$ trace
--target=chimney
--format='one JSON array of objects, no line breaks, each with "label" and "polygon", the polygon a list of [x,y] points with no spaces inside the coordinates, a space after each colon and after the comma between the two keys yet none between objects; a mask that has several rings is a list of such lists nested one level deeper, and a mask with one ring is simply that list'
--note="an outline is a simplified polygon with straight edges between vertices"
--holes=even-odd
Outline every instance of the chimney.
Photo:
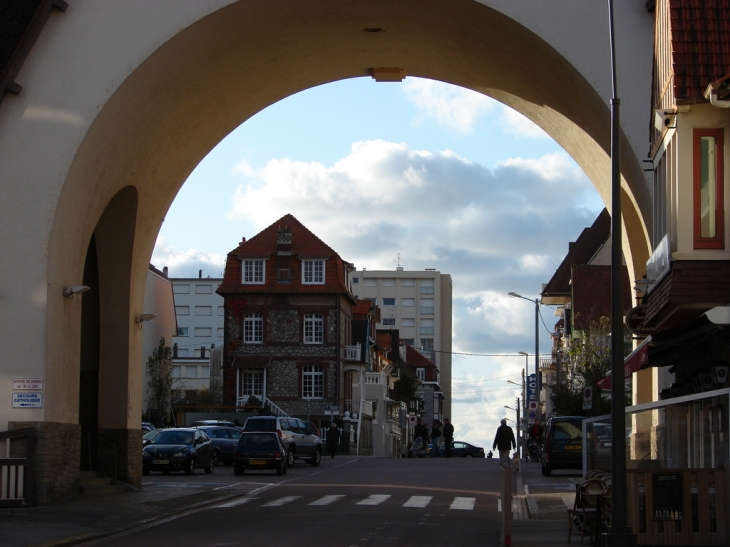
[{"label": "chimney", "polygon": [[168,277],[168,268],[169,267],[165,266],[162,271],[164,276],[167,277]]},{"label": "chimney", "polygon": [[199,279],[202,279],[202,269],[200,269],[199,272]]}]

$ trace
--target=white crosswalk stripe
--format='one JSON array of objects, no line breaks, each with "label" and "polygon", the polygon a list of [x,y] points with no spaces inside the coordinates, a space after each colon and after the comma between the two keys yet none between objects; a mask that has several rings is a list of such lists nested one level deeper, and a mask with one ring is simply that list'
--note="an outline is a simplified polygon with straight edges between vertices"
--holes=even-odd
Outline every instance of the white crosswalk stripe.
[{"label": "white crosswalk stripe", "polygon": [[407,502],[403,504],[403,507],[408,507],[423,508],[427,506],[430,502],[432,500],[432,496],[412,496]]},{"label": "white crosswalk stripe", "polygon": [[473,510],[476,502],[476,498],[468,497],[455,497],[449,509],[458,510]]},{"label": "white crosswalk stripe", "polygon": [[340,499],[345,497],[345,495],[327,495],[313,502],[308,504],[309,505],[316,506],[329,505],[339,500]]},{"label": "white crosswalk stripe", "polygon": [[367,498],[357,503],[356,505],[378,505],[382,503],[391,497],[390,495],[372,495]]},{"label": "white crosswalk stripe", "polygon": [[214,506],[214,508],[228,508],[233,507],[247,503],[257,498],[246,497],[242,497],[244,498],[240,498],[218,505]]},{"label": "white crosswalk stripe", "polygon": [[275,507],[284,505],[298,499],[303,496],[286,496],[263,505],[263,507]]}]

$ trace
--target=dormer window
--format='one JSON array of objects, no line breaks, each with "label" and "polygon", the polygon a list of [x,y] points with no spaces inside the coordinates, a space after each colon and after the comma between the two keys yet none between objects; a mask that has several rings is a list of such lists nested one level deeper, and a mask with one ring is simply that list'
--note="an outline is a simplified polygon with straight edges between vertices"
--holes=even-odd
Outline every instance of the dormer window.
[{"label": "dormer window", "polygon": [[325,260],[321,259],[310,259],[302,261],[302,284],[325,284]]},{"label": "dormer window", "polygon": [[242,262],[243,269],[242,282],[244,284],[264,284],[265,276],[265,259],[243,259]]}]

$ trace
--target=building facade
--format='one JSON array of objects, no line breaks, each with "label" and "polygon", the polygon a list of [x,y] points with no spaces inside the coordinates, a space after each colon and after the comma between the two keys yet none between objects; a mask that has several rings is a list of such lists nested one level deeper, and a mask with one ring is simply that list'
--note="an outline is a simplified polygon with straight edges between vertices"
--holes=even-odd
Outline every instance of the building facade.
[{"label": "building facade", "polygon": [[406,271],[399,267],[396,271],[375,271],[365,270],[351,272],[350,280],[352,291],[358,298],[373,299],[380,308],[380,319],[378,329],[398,329],[402,340],[407,344],[417,349],[436,365],[437,379],[444,396],[442,411],[444,417],[450,417],[451,410],[452,342],[452,283],[451,276],[434,270],[416,271]]}]

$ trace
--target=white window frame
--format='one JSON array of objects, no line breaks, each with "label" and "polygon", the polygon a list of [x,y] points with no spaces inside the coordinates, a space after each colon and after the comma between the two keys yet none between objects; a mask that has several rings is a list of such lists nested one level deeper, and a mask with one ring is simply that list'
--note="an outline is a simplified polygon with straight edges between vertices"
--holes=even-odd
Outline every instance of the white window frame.
[{"label": "white window frame", "polygon": [[316,399],[324,399],[324,368],[319,365],[306,365],[302,367],[302,397],[309,400]]},{"label": "white window frame", "polygon": [[419,381],[424,382],[425,382],[426,370],[426,369],[422,367],[418,367],[417,369],[416,367],[416,376]]},{"label": "white window frame", "polygon": [[243,340],[244,344],[263,344],[263,315],[258,313],[249,313],[244,315],[243,330]]},{"label": "white window frame", "polygon": [[395,326],[396,324],[396,319],[394,318],[383,318],[382,320],[382,324],[385,326]]},{"label": "white window frame", "polygon": [[324,344],[324,322],[322,314],[305,314],[303,321],[303,342],[306,344]]},{"label": "white window frame", "polygon": [[237,388],[237,399],[247,399],[252,396],[262,400],[264,395],[264,370],[252,370],[238,369]]},{"label": "white window frame", "polygon": [[266,259],[242,259],[242,284],[265,284],[266,272]]},{"label": "white window frame", "polygon": [[311,285],[324,285],[326,277],[326,260],[322,259],[302,259],[302,284]]}]

